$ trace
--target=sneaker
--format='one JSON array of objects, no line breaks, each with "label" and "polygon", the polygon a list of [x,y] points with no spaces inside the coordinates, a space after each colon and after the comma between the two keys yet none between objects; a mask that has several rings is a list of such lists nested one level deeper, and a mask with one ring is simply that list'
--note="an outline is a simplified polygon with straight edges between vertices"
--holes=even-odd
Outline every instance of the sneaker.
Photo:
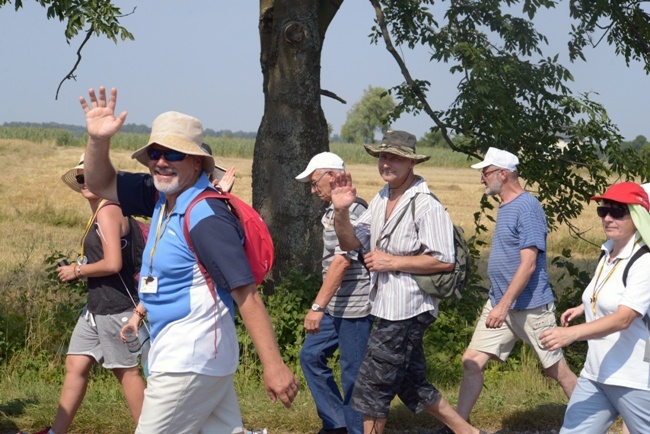
[{"label": "sneaker", "polygon": [[435,432],[435,434],[454,434],[454,431],[452,430],[447,426],[444,427]]},{"label": "sneaker", "polygon": [[324,429],[324,428],[319,431],[318,434],[348,434],[348,432],[346,428],[344,427],[340,428],[332,429]]},{"label": "sneaker", "polygon": [[264,429],[256,430],[247,430],[246,429],[245,434],[268,434],[268,432],[266,428],[262,428]]}]

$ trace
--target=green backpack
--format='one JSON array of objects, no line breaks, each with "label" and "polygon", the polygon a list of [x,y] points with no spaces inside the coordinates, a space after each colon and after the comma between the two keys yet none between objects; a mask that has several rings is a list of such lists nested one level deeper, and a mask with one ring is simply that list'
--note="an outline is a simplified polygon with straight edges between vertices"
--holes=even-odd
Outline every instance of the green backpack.
[{"label": "green backpack", "polygon": [[[411,274],[420,289],[432,296],[440,299],[451,298],[461,299],[463,290],[468,282],[471,271],[471,257],[468,245],[464,235],[464,231],[461,227],[453,224],[453,239],[455,258],[455,265],[453,270],[449,272],[428,274]],[[407,212],[410,208],[413,221],[415,217],[415,200],[418,194],[426,194],[424,193],[416,193],[411,199],[400,215],[397,219],[390,233],[382,238],[388,240]],[[432,196],[436,201],[441,202],[433,193],[429,192],[428,195]]]}]

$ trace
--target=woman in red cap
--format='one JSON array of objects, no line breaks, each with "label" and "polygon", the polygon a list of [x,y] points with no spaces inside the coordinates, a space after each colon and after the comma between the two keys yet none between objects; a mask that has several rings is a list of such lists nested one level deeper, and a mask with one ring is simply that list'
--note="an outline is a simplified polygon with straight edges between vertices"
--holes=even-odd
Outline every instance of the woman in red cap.
[{"label": "woman in red cap", "polygon": [[[608,239],[602,246],[603,251],[594,276],[582,295],[583,305],[566,310],[561,317],[562,328],[547,330],[540,335],[542,344],[549,350],[564,347],[576,341],[587,340],[589,348],[586,361],[568,405],[560,434],[586,433],[591,434],[605,434],[619,414],[624,419],[631,434],[647,433],[650,427],[650,349],[645,319],[650,308],[650,253],[647,243],[650,239],[650,207],[647,194],[641,186],[632,182],[624,182],[610,186],[604,195],[590,198],[600,202],[597,211]],[[583,315],[587,322],[569,327],[569,322]]]}]

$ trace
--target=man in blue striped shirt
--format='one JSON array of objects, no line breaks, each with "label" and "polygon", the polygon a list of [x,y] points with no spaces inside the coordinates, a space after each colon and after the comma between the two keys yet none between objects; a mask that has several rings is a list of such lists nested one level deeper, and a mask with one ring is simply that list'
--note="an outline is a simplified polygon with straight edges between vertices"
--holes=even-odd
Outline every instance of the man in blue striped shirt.
[{"label": "man in blue striped shirt", "polygon": [[518,158],[509,152],[490,147],[483,161],[470,167],[481,170],[481,183],[485,185],[487,195],[499,197],[500,201],[488,264],[488,275],[490,282],[489,298],[478,321],[472,340],[462,359],[464,372],[459,394],[457,412],[467,420],[482,390],[485,366],[491,357],[505,362],[516,342],[520,339],[529,344],[537,354],[544,368],[545,373],[559,383],[568,398],[571,394],[578,379],[568,367],[561,350],[545,351],[539,340],[539,334],[544,330],[556,327],[554,311],[554,296],[548,280],[546,268],[546,248],[547,224],[543,208],[536,198],[521,187],[517,172]]}]

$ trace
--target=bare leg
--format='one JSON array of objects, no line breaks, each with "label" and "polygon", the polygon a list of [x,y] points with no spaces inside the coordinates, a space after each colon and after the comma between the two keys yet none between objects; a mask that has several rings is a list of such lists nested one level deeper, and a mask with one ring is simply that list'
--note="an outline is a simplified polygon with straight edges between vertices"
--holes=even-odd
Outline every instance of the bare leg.
[{"label": "bare leg", "polygon": [[463,370],[463,378],[461,382],[456,410],[461,417],[465,420],[469,420],[470,414],[482,390],[484,379],[484,369],[491,356],[489,354],[470,349],[467,349],[462,358]]},{"label": "bare leg", "polygon": [[622,434],[630,434],[630,432],[627,427],[624,421],[623,420],[622,429]]},{"label": "bare leg", "polygon": [[364,415],[364,434],[382,434],[387,420],[383,418],[378,418],[367,415]]},{"label": "bare leg", "polygon": [[137,426],[141,414],[144,397],[145,384],[140,374],[137,366],[130,368],[117,368],[112,371],[120,383],[122,387],[124,395],[133,419]]},{"label": "bare leg", "polygon": [[550,377],[554,379],[558,382],[566,396],[570,398],[577,383],[577,377],[569,368],[564,358],[559,361],[550,367],[545,369],[544,372]]},{"label": "bare leg", "polygon": [[444,397],[442,397],[437,401],[425,410],[442,422],[457,434],[475,434],[479,433],[479,430],[473,427],[455,411]]},{"label": "bare leg", "polygon": [[82,355],[68,355],[66,358],[66,374],[55,419],[52,425],[52,430],[57,434],[66,434],[78,409],[82,402],[86,392],[88,381],[88,375],[91,368],[95,361],[93,357]]}]

